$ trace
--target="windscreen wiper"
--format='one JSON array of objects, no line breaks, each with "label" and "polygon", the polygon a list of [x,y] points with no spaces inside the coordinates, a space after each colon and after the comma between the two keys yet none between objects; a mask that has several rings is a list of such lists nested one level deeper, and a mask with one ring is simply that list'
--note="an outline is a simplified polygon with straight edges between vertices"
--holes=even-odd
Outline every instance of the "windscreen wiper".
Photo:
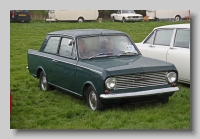
[{"label": "windscreen wiper", "polygon": [[130,52],[132,51],[125,52],[125,51],[121,53],[116,56],[127,55],[137,55],[139,53],[135,52]]},{"label": "windscreen wiper", "polygon": [[103,55],[108,56],[113,55],[113,53],[109,52],[111,53],[100,53],[92,56],[87,59],[89,59],[101,56],[105,56]]}]

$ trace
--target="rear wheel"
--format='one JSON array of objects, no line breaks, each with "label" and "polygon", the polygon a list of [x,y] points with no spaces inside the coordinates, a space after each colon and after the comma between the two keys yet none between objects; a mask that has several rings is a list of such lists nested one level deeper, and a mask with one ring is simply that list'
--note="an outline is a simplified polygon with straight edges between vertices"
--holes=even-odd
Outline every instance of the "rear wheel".
[{"label": "rear wheel", "polygon": [[98,110],[103,110],[103,105],[100,101],[100,99],[99,99],[95,90],[92,86],[89,86],[87,90],[87,95],[86,100],[87,98],[87,104],[91,109],[95,111]]},{"label": "rear wheel", "polygon": [[123,23],[126,22],[125,18],[123,16],[122,21]]},{"label": "rear wheel", "polygon": [[182,18],[178,15],[176,16],[175,17],[175,21],[180,21],[181,19]]},{"label": "rear wheel", "polygon": [[112,20],[114,23],[115,21],[115,19],[113,15]]},{"label": "rear wheel", "polygon": [[82,17],[79,17],[78,20],[78,22],[82,23],[84,20]]},{"label": "rear wheel", "polygon": [[40,73],[39,82],[40,88],[42,91],[46,91],[50,90],[50,85],[48,83],[46,76],[42,70]]}]

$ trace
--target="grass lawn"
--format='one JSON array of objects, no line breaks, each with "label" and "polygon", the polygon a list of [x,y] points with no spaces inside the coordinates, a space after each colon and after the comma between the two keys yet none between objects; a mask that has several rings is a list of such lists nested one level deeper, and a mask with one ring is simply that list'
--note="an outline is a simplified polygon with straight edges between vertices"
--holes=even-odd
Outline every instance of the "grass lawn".
[{"label": "grass lawn", "polygon": [[72,29],[97,28],[120,30],[130,35],[134,42],[140,42],[147,36],[154,27],[170,24],[183,23],[190,22],[188,21],[181,21],[177,22],[163,21],[158,22],[154,21],[145,22],[127,23],[104,21],[101,23],[95,22],[86,22],[82,23],[70,22],[51,22],[51,23],[43,21],[32,21],[29,23],[10,23],[10,88],[12,91],[13,104],[12,113],[10,117],[10,128],[13,129],[127,129],[136,130],[147,129],[190,130],[191,126],[190,117],[190,86],[185,84],[178,84],[180,90],[170,97],[168,104],[150,103],[127,105],[111,107],[102,112],[94,112],[87,106],[85,101],[67,93],[59,90],[55,90],[48,92],[40,91],[38,80],[30,75],[26,68],[27,64],[27,49],[39,49],[47,33],[52,31]]}]

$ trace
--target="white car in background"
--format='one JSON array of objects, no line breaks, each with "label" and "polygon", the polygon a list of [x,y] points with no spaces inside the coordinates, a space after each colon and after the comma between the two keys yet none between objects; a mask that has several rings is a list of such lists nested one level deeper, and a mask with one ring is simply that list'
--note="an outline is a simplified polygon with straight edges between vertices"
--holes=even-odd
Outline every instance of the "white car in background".
[{"label": "white car in background", "polygon": [[140,14],[136,14],[134,10],[118,10],[117,13],[113,13],[111,14],[111,18],[113,21],[113,22],[117,20],[118,21],[122,21],[123,23],[129,21],[143,21],[143,16]]},{"label": "white car in background", "polygon": [[178,77],[179,81],[183,83],[190,84],[190,25],[191,24],[188,23],[184,24],[178,24],[162,26],[154,28],[150,34],[141,42],[139,43],[135,43],[139,49],[143,56],[161,60],[169,62],[174,64],[176,67],[179,73]]}]

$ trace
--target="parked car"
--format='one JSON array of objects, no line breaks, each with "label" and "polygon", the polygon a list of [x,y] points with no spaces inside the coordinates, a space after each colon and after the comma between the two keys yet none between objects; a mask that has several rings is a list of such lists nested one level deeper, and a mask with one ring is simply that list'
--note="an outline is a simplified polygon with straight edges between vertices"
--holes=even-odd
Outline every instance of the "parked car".
[{"label": "parked car", "polygon": [[40,90],[49,91],[52,88],[59,88],[86,99],[88,106],[93,110],[103,110],[104,107],[112,104],[118,104],[126,102],[131,103],[143,102],[156,100],[165,103],[169,102],[169,97],[179,90],[177,83],[178,73],[176,68],[173,64],[159,60],[143,57],[136,46],[131,39],[126,33],[120,31],[99,29],[77,29],[73,30],[67,30],[51,32],[47,34],[45,39],[39,50],[29,49],[27,53],[28,69],[31,75],[39,79]]},{"label": "parked car", "polygon": [[29,10],[10,10],[10,22],[25,22],[29,23],[31,20],[31,16]]},{"label": "parked car", "polygon": [[188,24],[178,24],[162,26],[154,28],[150,34],[141,42],[136,44],[143,56],[157,59],[169,62],[174,64],[176,67],[179,73],[179,82],[190,84],[190,33],[190,24],[186,23]]},{"label": "parked car", "polygon": [[111,19],[114,21],[112,22],[117,21],[122,21],[123,23],[129,21],[143,21],[143,16],[140,14],[136,14],[134,10],[118,10],[117,13],[112,13],[111,15]]}]

